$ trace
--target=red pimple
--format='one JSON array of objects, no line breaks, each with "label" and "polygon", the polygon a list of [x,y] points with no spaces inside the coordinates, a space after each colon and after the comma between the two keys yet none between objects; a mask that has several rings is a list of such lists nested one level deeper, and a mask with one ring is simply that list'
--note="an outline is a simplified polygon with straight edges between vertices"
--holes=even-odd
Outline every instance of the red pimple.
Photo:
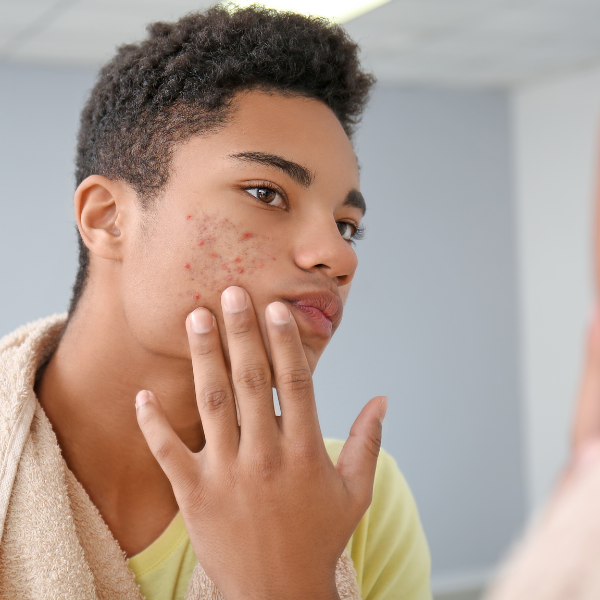
[{"label": "red pimple", "polygon": [[242,262],[242,258],[240,257],[236,257],[235,260],[235,262],[239,263]]},{"label": "red pimple", "polygon": [[240,267],[237,270],[240,274],[244,272],[244,269]]},{"label": "red pimple", "polygon": [[264,263],[260,262],[262,263],[259,263],[258,267],[264,267]]},{"label": "red pimple", "polygon": [[204,240],[199,240],[198,242],[198,246],[203,246],[204,244]]},{"label": "red pimple", "polygon": [[189,215],[186,215],[185,219],[188,220],[192,219],[192,215],[188,214]]},{"label": "red pimple", "polygon": [[214,253],[210,253],[212,254],[210,255],[212,259],[216,259],[218,256],[218,255]]},{"label": "red pimple", "polygon": [[190,264],[189,263],[185,263],[184,266],[184,268],[188,269],[190,268]]},{"label": "red pimple", "polygon": [[198,293],[194,293],[194,300],[198,301],[200,298],[200,294]]},{"label": "red pimple", "polygon": [[242,237],[242,240],[247,240],[253,237],[254,234],[249,232],[245,233],[244,233]]}]

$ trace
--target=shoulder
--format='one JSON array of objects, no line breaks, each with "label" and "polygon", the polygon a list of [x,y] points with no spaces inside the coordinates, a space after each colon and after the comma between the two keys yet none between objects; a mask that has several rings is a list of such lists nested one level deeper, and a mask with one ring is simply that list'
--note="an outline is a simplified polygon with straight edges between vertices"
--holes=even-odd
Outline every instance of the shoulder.
[{"label": "shoulder", "polygon": [[[348,546],[356,569],[362,596],[366,600],[429,600],[431,596],[429,580],[430,576],[430,559],[429,550],[412,493],[394,458],[383,449],[379,456],[374,484],[372,503],[357,527]],[[332,462],[336,463],[343,446],[343,441],[324,439],[325,445]]]}]

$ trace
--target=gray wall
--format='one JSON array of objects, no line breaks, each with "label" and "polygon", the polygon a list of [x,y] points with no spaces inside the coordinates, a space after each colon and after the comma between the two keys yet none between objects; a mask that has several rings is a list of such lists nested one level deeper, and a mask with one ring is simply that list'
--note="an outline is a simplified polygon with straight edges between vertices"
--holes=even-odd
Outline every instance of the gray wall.
[{"label": "gray wall", "polygon": [[[507,100],[504,94],[457,92],[378,90],[357,141],[367,205],[367,238],[358,245],[361,264],[343,326],[317,369],[316,380],[323,430],[326,435],[344,439],[355,416],[370,396],[385,393],[391,398],[384,434],[384,447],[396,457],[416,496],[433,554],[435,577],[461,574],[493,565],[523,519],[517,351],[516,282]],[[94,76],[92,72],[2,66],[0,70],[0,237],[2,296],[0,335],[24,322],[66,308],[76,265],[76,246],[71,213],[73,152],[78,110]]]},{"label": "gray wall", "polygon": [[77,265],[75,223],[72,213],[72,199],[74,187],[73,162],[78,115],[86,91],[91,87],[95,73],[91,71],[65,69],[31,68],[0,66],[0,205],[2,210],[0,221],[0,280],[2,288],[0,318],[0,336],[24,323],[52,313],[66,310]]}]

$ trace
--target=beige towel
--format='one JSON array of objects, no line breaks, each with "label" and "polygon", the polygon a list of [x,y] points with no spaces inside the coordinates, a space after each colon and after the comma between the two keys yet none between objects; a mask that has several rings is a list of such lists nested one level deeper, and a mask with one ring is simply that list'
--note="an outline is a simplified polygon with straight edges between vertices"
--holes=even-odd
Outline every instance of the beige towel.
[{"label": "beige towel", "polygon": [[[86,492],[66,466],[52,428],[33,391],[37,367],[54,351],[65,321],[65,315],[58,315],[23,327],[0,341],[0,599],[71,600],[138,600],[142,598],[124,554]],[[345,551],[337,564],[336,579],[338,591],[342,600],[361,599],[351,558]],[[224,600],[199,563],[193,573],[186,595],[186,600]]]}]

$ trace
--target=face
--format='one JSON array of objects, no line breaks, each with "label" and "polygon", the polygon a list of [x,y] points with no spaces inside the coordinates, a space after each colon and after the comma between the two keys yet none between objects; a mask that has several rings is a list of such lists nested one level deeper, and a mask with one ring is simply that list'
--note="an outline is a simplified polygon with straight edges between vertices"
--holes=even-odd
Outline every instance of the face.
[{"label": "face", "polygon": [[316,100],[253,91],[238,95],[228,124],[216,133],[196,137],[175,149],[169,182],[151,213],[140,214],[136,233],[129,237],[122,264],[121,291],[127,325],[139,344],[153,352],[176,357],[190,357],[184,319],[195,307],[204,306],[214,313],[223,334],[220,295],[224,289],[237,284],[249,292],[266,342],[264,315],[267,304],[277,300],[287,303],[298,324],[305,351],[312,370],[341,321],[343,307],[358,263],[353,241],[363,215],[357,164],[353,149],[337,118],[326,105]]}]

